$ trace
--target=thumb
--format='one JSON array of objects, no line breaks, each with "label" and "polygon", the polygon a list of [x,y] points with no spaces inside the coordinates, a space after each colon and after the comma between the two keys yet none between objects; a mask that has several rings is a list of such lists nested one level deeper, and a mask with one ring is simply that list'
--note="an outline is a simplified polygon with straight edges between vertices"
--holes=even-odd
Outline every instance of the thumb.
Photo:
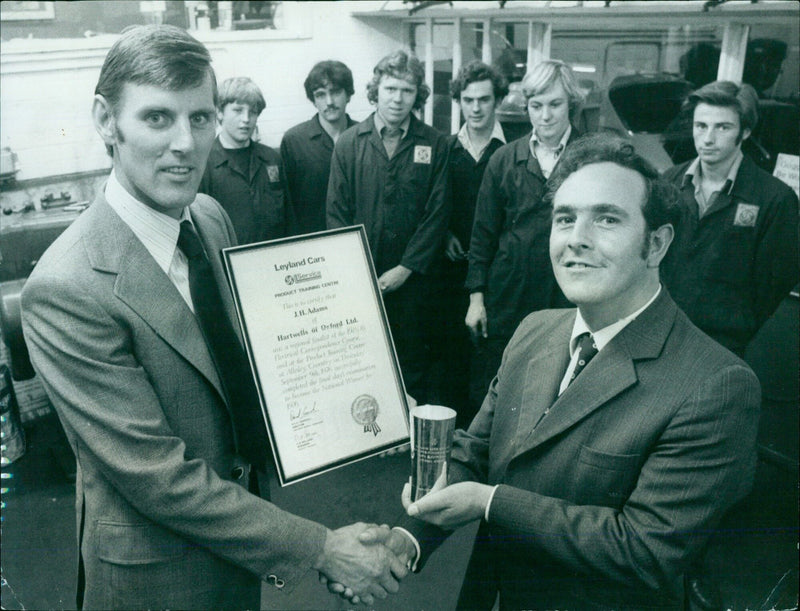
[{"label": "thumb", "polygon": [[411,485],[410,481],[405,483],[401,495],[401,501],[404,509],[408,510],[412,502],[411,495]]},{"label": "thumb", "polygon": [[380,526],[373,526],[366,529],[358,535],[358,539],[361,543],[368,544],[383,543],[390,537],[391,531],[387,525],[382,525]]}]

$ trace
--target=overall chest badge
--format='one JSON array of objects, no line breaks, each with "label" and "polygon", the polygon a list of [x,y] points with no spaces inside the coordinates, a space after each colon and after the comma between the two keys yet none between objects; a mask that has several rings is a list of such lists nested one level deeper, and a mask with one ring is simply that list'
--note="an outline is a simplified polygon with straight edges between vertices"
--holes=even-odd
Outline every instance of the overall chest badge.
[{"label": "overall chest badge", "polygon": [[414,163],[426,164],[430,164],[432,155],[431,146],[418,145],[414,147]]},{"label": "overall chest badge", "polygon": [[736,227],[755,227],[758,215],[759,206],[745,203],[739,203],[737,206],[733,223]]},{"label": "overall chest badge", "polygon": [[267,168],[268,178],[270,182],[274,183],[279,182],[280,177],[279,172],[279,167],[276,165],[268,165]]}]

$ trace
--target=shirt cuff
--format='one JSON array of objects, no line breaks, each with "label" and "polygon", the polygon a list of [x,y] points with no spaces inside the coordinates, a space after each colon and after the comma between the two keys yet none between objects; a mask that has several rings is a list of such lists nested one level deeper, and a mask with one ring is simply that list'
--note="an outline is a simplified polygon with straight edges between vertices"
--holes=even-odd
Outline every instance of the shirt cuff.
[{"label": "shirt cuff", "polygon": [[396,526],[391,529],[404,533],[412,542],[415,548],[415,557],[410,559],[407,563],[407,568],[413,572],[417,572],[419,560],[421,555],[421,550],[416,537],[403,527]]},{"label": "shirt cuff", "polygon": [[497,490],[498,486],[497,484],[493,488],[489,499],[486,506],[484,516],[484,521],[488,523],[489,517],[490,507],[494,496]]}]

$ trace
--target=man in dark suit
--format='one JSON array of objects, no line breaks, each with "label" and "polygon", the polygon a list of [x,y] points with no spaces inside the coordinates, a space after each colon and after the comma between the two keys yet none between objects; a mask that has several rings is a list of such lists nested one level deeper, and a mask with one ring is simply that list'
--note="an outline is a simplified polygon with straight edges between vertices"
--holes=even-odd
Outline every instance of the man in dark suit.
[{"label": "man in dark suit", "polygon": [[230,357],[241,353],[241,344],[235,333],[232,297],[225,284],[219,249],[235,244],[234,228],[218,202],[196,192],[214,139],[216,84],[207,49],[181,29],[170,26],[142,26],[126,31],[110,50],[100,74],[93,106],[94,124],[113,159],[113,170],[103,193],[44,254],[26,284],[22,296],[23,324],[32,362],[65,429],[78,463],[76,490],[79,561],[78,608],[258,609],[262,582],[287,591],[310,569],[347,584],[367,602],[394,590],[405,569],[384,547],[371,550],[355,539],[365,525],[354,525],[335,531],[282,510],[258,496],[253,470],[265,468],[267,439],[258,401],[241,401],[250,374],[245,367],[237,388],[221,358],[220,337],[203,319],[212,300],[218,307],[213,327],[230,331],[221,337]]},{"label": "man in dark suit", "polygon": [[398,550],[422,564],[444,536],[439,527],[450,529],[480,518],[481,525],[460,597],[461,608],[490,608],[499,592],[501,609],[683,609],[683,571],[727,508],[745,495],[752,484],[760,391],[757,380],[746,364],[698,330],[676,306],[659,280],[659,265],[669,248],[678,214],[673,189],[622,139],[602,134],[570,145],[550,178],[546,198],[554,204],[549,254],[559,286],[578,309],[536,311],[522,322],[510,342],[481,409],[467,431],[456,431],[447,486],[412,503],[406,486],[403,502],[411,519],[402,526],[416,535],[416,548],[402,530],[375,529],[361,536],[363,541],[387,541]]}]

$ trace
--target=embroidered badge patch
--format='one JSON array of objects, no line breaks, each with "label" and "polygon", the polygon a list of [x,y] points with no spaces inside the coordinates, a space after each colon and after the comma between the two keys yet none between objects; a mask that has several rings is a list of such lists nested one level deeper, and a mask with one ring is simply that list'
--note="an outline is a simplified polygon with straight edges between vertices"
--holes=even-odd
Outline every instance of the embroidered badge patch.
[{"label": "embroidered badge patch", "polygon": [[414,163],[426,164],[430,164],[432,155],[431,147],[429,146],[417,145],[414,149]]},{"label": "embroidered badge patch", "polygon": [[734,226],[743,227],[754,227],[758,216],[759,206],[745,203],[738,203],[733,223]]},{"label": "embroidered badge patch", "polygon": [[267,170],[269,181],[274,183],[280,181],[279,167],[276,165],[268,165]]}]

